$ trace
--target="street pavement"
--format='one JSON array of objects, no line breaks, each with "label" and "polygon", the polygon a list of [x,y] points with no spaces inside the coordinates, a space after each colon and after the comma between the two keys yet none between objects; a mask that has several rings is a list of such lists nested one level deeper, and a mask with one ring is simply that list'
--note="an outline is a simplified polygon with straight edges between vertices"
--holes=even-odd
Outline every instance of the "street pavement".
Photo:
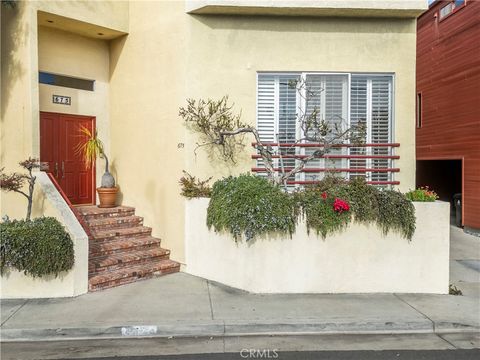
[{"label": "street pavement", "polygon": [[[73,298],[25,300],[2,300],[1,305],[1,317],[2,355],[7,359],[15,359],[15,351],[25,351],[25,359],[43,349],[42,358],[61,358],[62,353],[75,354],[79,357],[109,356],[162,355],[185,353],[199,353],[238,352],[245,346],[293,351],[392,349],[468,349],[480,347],[480,267],[480,238],[465,234],[462,230],[451,227],[451,282],[463,291],[463,296],[419,294],[309,294],[269,295],[248,293],[182,273],[175,274]],[[114,353],[104,350],[114,342]],[[351,348],[345,340],[350,336],[351,344],[360,346]],[[160,343],[161,353],[152,352]],[[128,346],[130,340],[137,344]],[[311,336],[318,336],[313,343]]]},{"label": "street pavement", "polygon": [[205,354],[157,357],[153,357],[149,356],[145,357],[113,358],[98,358],[93,360],[153,360],[234,360],[262,358],[285,360],[383,360],[395,360],[399,359],[406,360],[477,360],[480,355],[479,350],[446,350],[444,351],[356,351],[352,352],[348,351],[332,352],[282,352],[258,353],[260,354],[267,354],[261,357],[251,357],[245,356],[249,353]]}]

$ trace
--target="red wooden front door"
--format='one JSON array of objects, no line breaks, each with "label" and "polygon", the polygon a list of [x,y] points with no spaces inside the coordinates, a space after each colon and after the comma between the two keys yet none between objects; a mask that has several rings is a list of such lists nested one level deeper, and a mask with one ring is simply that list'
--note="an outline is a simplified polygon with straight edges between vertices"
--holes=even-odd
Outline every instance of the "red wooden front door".
[{"label": "red wooden front door", "polygon": [[53,174],[61,188],[72,204],[93,204],[95,199],[94,193],[95,185],[94,167],[87,169],[81,155],[76,151],[79,141],[86,138],[80,131],[82,126],[89,129],[90,131],[94,131],[95,125],[95,117],[54,113],[40,112],[40,161],[49,163],[49,171]]}]

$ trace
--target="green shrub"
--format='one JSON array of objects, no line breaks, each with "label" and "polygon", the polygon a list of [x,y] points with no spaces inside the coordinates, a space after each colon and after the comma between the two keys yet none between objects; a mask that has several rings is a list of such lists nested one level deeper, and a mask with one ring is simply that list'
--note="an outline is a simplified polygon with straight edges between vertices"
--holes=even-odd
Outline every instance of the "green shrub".
[{"label": "green shrub", "polygon": [[0,232],[1,236],[0,249],[0,269],[2,273],[8,268],[14,268],[34,277],[39,277],[49,275],[53,275],[57,276],[60,272],[69,270],[73,267],[74,261],[74,254],[73,243],[69,235],[62,226],[55,218],[49,217],[45,217],[32,220],[21,220],[5,221],[0,224]]},{"label": "green shrub", "polygon": [[391,230],[398,231],[404,237],[410,241],[415,231],[415,209],[412,202],[407,199],[404,194],[397,191],[389,190],[377,191],[378,213],[377,224],[386,236]]},{"label": "green shrub", "polygon": [[213,227],[217,231],[229,231],[237,241],[243,234],[247,241],[259,235],[278,232],[291,234],[295,231],[296,220],[293,197],[282,191],[280,187],[271,183],[265,178],[249,175],[241,175],[237,177],[229,177],[215,182],[213,186],[210,203],[208,208],[207,223],[209,228]]},{"label": "green shrub", "polygon": [[329,190],[330,193],[335,196],[346,200],[350,204],[350,208],[355,221],[362,223],[368,223],[375,222],[378,218],[378,211],[379,213],[377,198],[376,196],[379,190],[376,187],[368,185],[363,178],[356,178],[347,183],[337,185]]},{"label": "green shrub", "polygon": [[[380,190],[373,186],[366,184],[365,180],[361,178],[354,179],[348,182],[339,180],[329,175],[317,185],[295,195],[297,199],[297,206],[302,209],[305,216],[308,230],[314,229],[324,237],[328,234],[344,228],[351,220],[350,215],[355,222],[366,223],[375,223],[385,235],[392,231],[397,231],[410,241],[415,230],[415,210],[413,204],[400,192],[389,190]],[[333,202],[336,197],[345,201],[350,205],[350,212],[339,214],[332,210]],[[322,198],[322,194],[326,194],[328,202]]]},{"label": "green shrub", "polygon": [[179,182],[182,188],[181,195],[188,198],[207,197],[211,197],[211,189],[208,183],[212,178],[212,176],[206,180],[202,180],[198,179],[187,172],[183,171],[184,175]]},{"label": "green shrub", "polygon": [[325,176],[314,185],[306,186],[305,189],[308,190],[316,190],[322,192],[327,191],[332,189],[343,185],[347,185],[349,183],[344,178],[337,175],[333,173],[327,173]]},{"label": "green shrub", "polygon": [[[273,185],[264,178],[248,175],[238,177],[230,177],[216,182],[213,187],[207,218],[207,225],[218,231],[229,231],[237,241],[242,234],[248,240],[258,235],[270,232],[293,233],[297,217],[304,215],[308,232],[313,230],[324,238],[328,235],[345,228],[352,220],[361,223],[375,223],[385,235],[392,231],[396,231],[410,241],[415,231],[415,209],[411,201],[398,191],[380,190],[366,183],[364,179],[354,179],[348,182],[333,176],[328,176],[317,185],[289,194],[285,193],[277,186]],[[340,211],[334,207],[339,203],[343,203],[348,209]]]},{"label": "green shrub", "polygon": [[415,190],[410,191],[405,194],[408,199],[412,201],[423,202],[433,202],[437,200],[438,198],[437,194],[433,191],[426,187],[424,188],[422,187]]},{"label": "green shrub", "polygon": [[350,211],[338,212],[334,211],[334,202],[337,197],[326,191],[321,191],[318,189],[313,188],[298,192],[294,195],[297,200],[297,207],[302,211],[305,218],[308,233],[312,229],[313,229],[324,238],[329,234],[344,228],[351,222],[351,215]]}]

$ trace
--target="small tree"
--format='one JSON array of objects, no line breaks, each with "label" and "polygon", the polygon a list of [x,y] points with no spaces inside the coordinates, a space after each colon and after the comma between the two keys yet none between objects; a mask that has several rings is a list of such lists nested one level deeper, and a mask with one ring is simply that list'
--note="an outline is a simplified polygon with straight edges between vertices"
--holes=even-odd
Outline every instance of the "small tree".
[{"label": "small tree", "polygon": [[115,187],[115,180],[113,176],[109,171],[109,160],[105,152],[103,143],[98,137],[97,130],[92,131],[87,128],[82,126],[80,129],[80,135],[84,136],[84,139],[80,141],[77,145],[75,149],[76,153],[82,156],[88,169],[91,168],[95,162],[98,156],[99,157],[105,160],[105,171],[101,179],[101,188],[111,188]]},{"label": "small tree", "polygon": [[[353,147],[364,143],[366,135],[366,122],[359,122],[355,125],[347,126],[345,119],[338,118],[335,123],[321,117],[320,111],[316,105],[307,112],[300,109],[296,117],[302,135],[296,138],[295,143],[283,147],[278,141],[276,146],[266,143],[262,143],[259,132],[256,128],[241,121],[241,114],[233,113],[233,105],[228,105],[228,95],[219,100],[187,99],[187,106],[180,108],[179,113],[189,129],[201,135],[201,142],[196,144],[195,154],[198,148],[205,146],[219,148],[221,157],[227,161],[235,162],[235,156],[244,146],[244,135],[249,134],[253,136],[255,140],[254,146],[263,161],[269,179],[276,184],[287,186],[287,180],[304,169],[311,160],[322,158],[334,148],[348,141]],[[306,81],[297,80],[288,82],[289,87],[295,88],[303,99],[307,102],[317,95],[310,88]],[[305,157],[292,151],[299,143],[314,143],[319,144],[315,151]],[[285,168],[282,156],[288,153],[289,157],[295,159],[295,165],[291,168]],[[279,172],[275,166],[274,157],[279,157]],[[276,134],[278,140],[280,134]]]},{"label": "small tree", "polygon": [[[4,173],[4,168],[0,168],[0,188],[5,191],[8,192],[12,191],[20,194],[26,197],[28,202],[26,220],[30,220],[31,216],[31,210],[33,201],[34,185],[35,187],[36,176],[33,175],[33,169],[41,167],[40,166],[39,160],[34,158],[28,158],[28,159],[19,163],[20,166],[28,171],[28,174],[23,174],[15,172],[10,174]],[[28,184],[28,194],[22,190],[26,181]]]}]

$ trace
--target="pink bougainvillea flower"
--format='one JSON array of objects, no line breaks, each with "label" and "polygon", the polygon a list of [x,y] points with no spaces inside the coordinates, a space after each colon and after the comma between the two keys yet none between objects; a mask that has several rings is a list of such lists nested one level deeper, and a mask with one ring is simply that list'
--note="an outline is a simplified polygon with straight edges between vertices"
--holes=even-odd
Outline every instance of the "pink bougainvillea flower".
[{"label": "pink bougainvillea flower", "polygon": [[326,199],[328,196],[326,192],[323,192],[321,195],[323,199]]},{"label": "pink bougainvillea flower", "polygon": [[349,211],[350,207],[348,203],[346,201],[336,198],[335,199],[333,204],[333,208],[335,212],[341,213],[345,211]]}]

